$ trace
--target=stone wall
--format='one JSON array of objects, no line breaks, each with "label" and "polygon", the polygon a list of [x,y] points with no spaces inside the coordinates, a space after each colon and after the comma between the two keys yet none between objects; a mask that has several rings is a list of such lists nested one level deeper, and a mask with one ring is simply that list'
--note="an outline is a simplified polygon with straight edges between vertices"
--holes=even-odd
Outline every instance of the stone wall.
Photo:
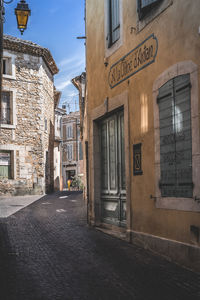
[{"label": "stone wall", "polygon": [[[8,125],[4,124],[0,124],[0,150],[7,150],[12,151],[13,155],[12,167],[13,171],[13,176],[11,180],[0,178],[0,195],[7,194],[43,193],[52,189],[53,185],[53,153],[54,131],[54,95],[53,76],[44,62],[42,57],[38,57],[26,54],[6,50],[3,56],[12,56],[14,62],[13,69],[15,69],[14,76],[3,75],[3,89],[7,91],[15,90],[15,108],[13,105],[13,117],[16,118],[15,124]],[[48,166],[46,166],[46,153],[48,150]],[[45,130],[45,118],[47,121],[47,130]]]}]

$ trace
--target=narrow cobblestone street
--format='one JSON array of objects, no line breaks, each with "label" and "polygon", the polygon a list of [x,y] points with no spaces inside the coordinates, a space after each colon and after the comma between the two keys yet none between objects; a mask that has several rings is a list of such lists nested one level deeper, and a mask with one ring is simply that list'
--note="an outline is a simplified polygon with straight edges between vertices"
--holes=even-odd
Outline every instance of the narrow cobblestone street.
[{"label": "narrow cobblestone street", "polygon": [[0,295],[0,300],[58,300],[89,299],[93,300],[141,299],[145,300],[158,299],[167,300],[200,299],[200,275],[180,267],[150,252],[108,235],[86,225],[86,213],[81,193],[75,192],[63,192],[44,197],[6,219],[0,219],[0,280],[1,284]]}]

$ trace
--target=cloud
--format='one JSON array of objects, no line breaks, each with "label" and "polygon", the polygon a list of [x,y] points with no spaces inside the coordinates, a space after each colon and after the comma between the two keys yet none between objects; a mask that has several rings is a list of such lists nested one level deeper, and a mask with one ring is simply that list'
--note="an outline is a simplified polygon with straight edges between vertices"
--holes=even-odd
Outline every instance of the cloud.
[{"label": "cloud", "polygon": [[61,70],[66,68],[70,68],[74,66],[79,66],[77,65],[84,64],[85,62],[85,52],[82,47],[78,49],[76,49],[76,51],[71,57],[67,57],[61,60],[58,64],[58,65]]},{"label": "cloud", "polygon": [[73,56],[75,57],[67,58],[63,60],[58,64],[59,68],[61,68],[67,65],[69,65],[73,62],[77,61],[78,60],[78,56]]},{"label": "cloud", "polygon": [[62,80],[61,80],[56,83],[56,87],[57,89],[62,91],[64,89],[70,85],[71,83],[71,81],[69,80],[64,79]]},{"label": "cloud", "polygon": [[60,101],[60,105],[61,107],[63,103],[67,104],[71,111],[77,110],[78,106],[78,91],[71,82],[72,79],[77,76],[81,74],[85,69],[85,53],[83,49],[79,49],[72,55],[65,58],[58,63],[58,64],[60,71],[56,76],[55,79],[55,84],[56,88],[62,92],[61,98]]}]

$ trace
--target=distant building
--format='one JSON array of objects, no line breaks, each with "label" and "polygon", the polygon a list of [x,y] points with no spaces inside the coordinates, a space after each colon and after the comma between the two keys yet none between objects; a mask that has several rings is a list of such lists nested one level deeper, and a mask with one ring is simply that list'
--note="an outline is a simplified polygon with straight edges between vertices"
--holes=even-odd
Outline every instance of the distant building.
[{"label": "distant building", "polygon": [[58,69],[52,56],[49,50],[31,42],[9,36],[4,36],[3,69],[3,84],[2,99],[0,105],[0,194],[11,194],[15,195],[22,194],[40,194],[53,190],[54,182],[54,163],[53,159],[54,139],[54,75],[58,73]]},{"label": "distant building", "polygon": [[67,110],[58,107],[61,94],[60,92],[56,91],[55,94],[55,130],[54,149],[54,190],[57,191],[62,190],[63,188],[62,169],[62,141],[63,137],[62,122],[62,118],[65,114]]},{"label": "distant building", "polygon": [[69,179],[71,179],[75,177],[80,179],[81,180],[82,180],[83,174],[83,157],[82,146],[80,138],[80,115],[79,111],[75,111],[77,112],[71,112],[70,114],[66,114],[62,119],[63,135],[63,162],[62,160],[63,168],[63,186],[66,187],[67,181]]},{"label": "distant building", "polygon": [[88,160],[84,159],[84,156],[86,159],[87,155],[88,151],[87,132],[87,110],[86,99],[87,101],[86,94],[86,72],[82,72],[82,74],[78,76],[77,76],[71,80],[73,84],[77,89],[79,93],[79,100],[80,120],[80,138],[82,145],[83,153],[83,170],[82,182],[84,187],[83,192],[83,196],[84,200],[88,201],[88,181],[89,183],[88,176]]}]

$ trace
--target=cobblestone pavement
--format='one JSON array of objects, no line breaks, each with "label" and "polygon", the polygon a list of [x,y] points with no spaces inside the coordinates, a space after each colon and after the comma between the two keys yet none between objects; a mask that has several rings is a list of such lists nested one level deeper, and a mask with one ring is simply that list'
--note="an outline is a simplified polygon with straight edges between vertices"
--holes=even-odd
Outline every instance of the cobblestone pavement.
[{"label": "cobblestone pavement", "polygon": [[[0,300],[69,300],[78,299],[85,300],[115,300],[119,299],[130,300],[169,300],[200,299],[200,275],[180,267],[150,252],[86,226],[85,208],[82,199],[82,194],[75,192],[63,192],[44,197],[6,219],[0,219]],[[66,196],[68,198],[59,198]]]}]

